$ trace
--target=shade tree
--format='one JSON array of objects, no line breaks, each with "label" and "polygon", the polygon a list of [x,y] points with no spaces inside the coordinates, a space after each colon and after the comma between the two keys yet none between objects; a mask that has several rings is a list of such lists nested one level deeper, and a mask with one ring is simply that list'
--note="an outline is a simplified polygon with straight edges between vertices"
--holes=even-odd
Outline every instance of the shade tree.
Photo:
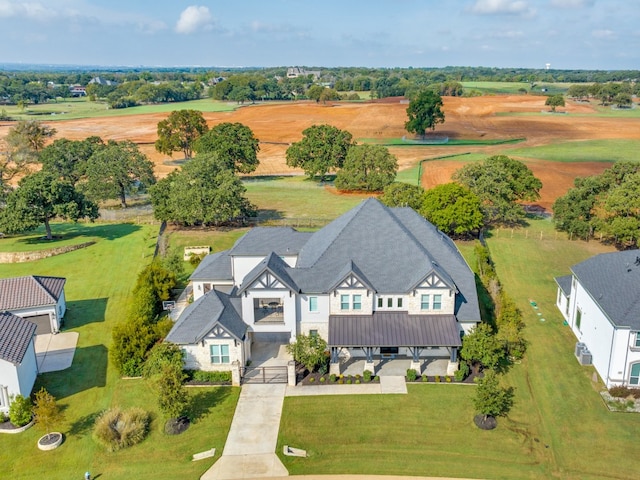
[{"label": "shade tree", "polygon": [[176,170],[160,181],[149,190],[154,211],[154,216],[159,220],[185,225],[220,225],[255,215],[255,207],[244,197],[246,189],[240,180],[216,154],[206,154],[197,156],[180,170]]},{"label": "shade tree", "polygon": [[157,126],[157,132],[158,138],[155,143],[155,147],[158,152],[172,156],[173,152],[183,152],[185,160],[192,157],[195,141],[209,129],[201,111],[185,109],[172,112],[167,119],[160,121]]},{"label": "shade tree", "polygon": [[253,131],[247,126],[240,123],[223,122],[215,126],[199,137],[194,144],[194,151],[198,154],[204,154],[213,153],[217,155],[218,159],[224,162],[228,168],[240,173],[250,173],[256,170],[259,163],[257,155],[260,149],[259,145],[259,141],[254,135]]},{"label": "shade tree", "polygon": [[454,183],[440,185],[426,191],[419,209],[419,213],[441,230],[449,235],[468,235],[480,230],[484,224],[484,216],[482,210],[482,204],[478,196],[462,185]]},{"label": "shade tree", "polygon": [[58,178],[46,171],[41,171],[29,175],[21,179],[17,188],[8,194],[5,207],[0,213],[0,230],[6,233],[19,233],[33,230],[44,224],[47,240],[53,239],[50,222],[57,218],[74,221],[84,218],[94,221],[99,215],[97,206],[89,200],[69,182]]},{"label": "shade tree", "polygon": [[534,201],[539,199],[539,192],[542,187],[542,183],[524,163],[504,155],[498,155],[487,158],[483,161],[466,165],[454,173],[453,179],[468,188],[481,200],[486,221],[492,224],[505,224],[509,225],[521,223],[526,215],[524,208],[520,202],[527,201]]},{"label": "shade tree", "polygon": [[409,207],[417,211],[422,207],[425,189],[418,185],[413,185],[396,181],[386,186],[380,199],[382,203],[390,207]]},{"label": "shade tree", "polygon": [[397,159],[385,146],[364,144],[351,147],[348,152],[344,162],[343,168],[338,171],[335,181],[335,186],[338,190],[347,191],[358,191],[379,192],[394,181],[398,168]]},{"label": "shade tree", "polygon": [[94,153],[105,146],[105,144],[100,137],[94,136],[79,141],[75,141],[64,138],[55,140],[52,144],[48,145],[41,150],[39,157],[43,170],[50,172],[59,178],[75,184],[85,175],[88,161]]},{"label": "shade tree", "polygon": [[121,142],[109,141],[107,145],[96,150],[87,162],[86,171],[87,181],[82,185],[89,197],[97,201],[115,198],[119,199],[122,208],[127,208],[126,197],[131,194],[145,191],[149,186],[154,184],[156,180],[153,171],[153,164],[139,149],[137,145],[130,141],[126,140]]},{"label": "shade tree", "polygon": [[406,111],[409,119],[405,123],[405,128],[408,132],[417,134],[424,138],[426,130],[434,130],[436,125],[445,121],[445,115],[442,109],[443,103],[440,94],[432,89],[424,89],[416,94],[410,101],[409,105]]},{"label": "shade tree", "polygon": [[311,126],[303,131],[303,138],[299,141],[292,144],[286,151],[286,162],[288,166],[301,168],[310,179],[319,176],[323,181],[327,174],[342,168],[348,151],[353,145],[352,135],[347,131],[330,125],[324,124]]}]

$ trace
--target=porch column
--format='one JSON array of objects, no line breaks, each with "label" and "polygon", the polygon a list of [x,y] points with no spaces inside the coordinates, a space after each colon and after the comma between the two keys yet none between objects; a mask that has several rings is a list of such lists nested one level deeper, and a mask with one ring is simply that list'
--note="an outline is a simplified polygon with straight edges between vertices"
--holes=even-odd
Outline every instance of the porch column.
[{"label": "porch column", "polygon": [[373,359],[373,347],[366,347],[365,349],[366,359],[364,364],[363,373],[368,370],[373,374],[375,375],[375,367]]},{"label": "porch column", "polygon": [[232,385],[235,386],[240,386],[241,382],[240,366],[240,362],[236,360],[231,363],[231,365]]},{"label": "porch column", "polygon": [[296,384],[296,380],[295,361],[292,360],[287,363],[287,367],[288,385],[291,386],[295,386]]},{"label": "porch column", "polygon": [[421,350],[419,347],[407,347],[411,353],[412,355],[412,360],[410,365],[410,369],[412,369],[416,371],[420,376],[421,372],[421,363],[419,357]]},{"label": "porch column", "polygon": [[338,347],[333,347],[333,345],[330,349],[330,365],[329,374],[339,375],[340,374],[339,351]]},{"label": "porch column", "polygon": [[447,375],[454,375],[455,373],[459,368],[459,364],[457,360],[457,347],[453,347],[451,348],[450,357],[450,361],[448,362],[447,369]]}]

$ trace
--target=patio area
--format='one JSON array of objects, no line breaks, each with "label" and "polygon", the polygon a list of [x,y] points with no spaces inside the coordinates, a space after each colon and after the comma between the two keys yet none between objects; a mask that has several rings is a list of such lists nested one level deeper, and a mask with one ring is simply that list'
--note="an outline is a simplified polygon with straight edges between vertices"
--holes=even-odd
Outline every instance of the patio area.
[{"label": "patio area", "polygon": [[[392,359],[380,358],[374,359],[375,375],[382,376],[405,376],[407,370],[411,365],[411,359],[404,357],[397,357]],[[430,357],[421,359],[421,374],[432,376],[438,375],[443,376],[447,376],[447,368],[449,361],[449,357]],[[361,374],[364,370],[365,359],[361,358],[350,358],[340,365],[341,373],[345,375],[352,375]]]}]

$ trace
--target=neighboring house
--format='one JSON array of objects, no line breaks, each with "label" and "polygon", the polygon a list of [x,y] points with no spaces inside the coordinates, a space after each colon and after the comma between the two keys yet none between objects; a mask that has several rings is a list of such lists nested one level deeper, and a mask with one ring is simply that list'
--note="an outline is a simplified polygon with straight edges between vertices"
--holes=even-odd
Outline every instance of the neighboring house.
[{"label": "neighboring house", "polygon": [[84,86],[78,85],[72,85],[69,87],[70,95],[73,97],[77,97],[86,96],[86,89]]},{"label": "neighboring house", "polygon": [[206,256],[191,277],[195,300],[181,315],[166,339],[184,347],[187,367],[207,370],[228,369],[228,364],[236,360],[243,366],[251,357],[251,345],[253,341],[286,343],[295,341],[297,335],[319,335],[327,340],[331,353],[332,370],[338,365],[341,357],[362,357],[370,364],[381,357],[408,356],[416,363],[435,356],[450,358],[450,366],[457,368],[457,352],[461,344],[461,336],[480,321],[480,316],[474,275],[451,239],[410,208],[388,208],[375,199],[369,199],[316,232],[300,232],[288,227],[256,227],[239,239],[231,249]]},{"label": "neighboring house", "polygon": [[34,344],[34,337],[36,330],[36,324],[7,312],[0,312],[0,412],[7,412],[12,399],[17,395],[28,397],[31,393],[38,372]]},{"label": "neighboring house", "polygon": [[556,304],[578,339],[575,353],[584,365],[592,363],[608,388],[618,385],[640,387],[640,249],[598,255],[571,267],[572,275],[555,278],[558,288]]},{"label": "neighboring house", "polygon": [[52,333],[58,333],[61,327],[62,320],[66,311],[66,305],[64,287],[67,279],[59,277],[37,276],[29,276],[0,279],[0,311],[7,311],[22,318],[26,318],[37,325],[37,334]]},{"label": "neighboring house", "polygon": [[289,67],[287,70],[287,78],[291,78],[304,77],[311,75],[313,76],[314,80],[318,81],[321,75],[321,72],[316,70],[306,70],[301,67]]},{"label": "neighboring house", "polygon": [[115,86],[119,83],[111,80],[105,79],[99,76],[96,76],[90,80],[88,84],[92,84],[108,86]]}]

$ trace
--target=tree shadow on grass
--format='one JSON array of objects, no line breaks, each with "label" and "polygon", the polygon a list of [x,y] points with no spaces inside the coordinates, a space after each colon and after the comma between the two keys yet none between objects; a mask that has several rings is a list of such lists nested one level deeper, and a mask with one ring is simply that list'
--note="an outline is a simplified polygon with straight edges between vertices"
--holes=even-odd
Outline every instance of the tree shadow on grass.
[{"label": "tree shadow on grass", "polygon": [[64,323],[65,329],[70,329],[86,325],[91,323],[104,322],[106,309],[108,298],[98,298],[94,299],[79,300],[67,302],[67,311],[64,318]]},{"label": "tree shadow on grass", "polygon": [[92,345],[94,346],[76,348],[72,366],[65,370],[40,374],[37,378],[34,392],[44,386],[56,399],[61,399],[92,388],[103,387],[106,385],[106,378],[108,358],[108,349],[103,345]]},{"label": "tree shadow on grass", "polygon": [[96,419],[101,415],[102,411],[97,411],[81,417],[72,423],[67,433],[71,436],[80,437],[85,435],[89,433],[93,428],[95,424]]},{"label": "tree shadow on grass", "polygon": [[230,393],[230,387],[212,387],[211,389],[207,388],[198,388],[196,393],[191,396],[191,403],[189,409],[188,415],[192,423],[195,424],[200,420],[212,412],[214,408],[226,398]]},{"label": "tree shadow on grass", "polygon": [[115,240],[140,230],[140,226],[128,223],[116,224],[108,224],[92,225],[80,223],[68,224],[57,224],[53,223],[51,227],[54,240],[47,240],[44,238],[45,232],[43,227],[37,229],[27,234],[21,239],[17,239],[15,243],[20,243],[30,245],[39,245],[43,249],[55,247],[58,242],[77,237],[86,237],[88,241],[93,237],[97,237],[108,240]]}]

